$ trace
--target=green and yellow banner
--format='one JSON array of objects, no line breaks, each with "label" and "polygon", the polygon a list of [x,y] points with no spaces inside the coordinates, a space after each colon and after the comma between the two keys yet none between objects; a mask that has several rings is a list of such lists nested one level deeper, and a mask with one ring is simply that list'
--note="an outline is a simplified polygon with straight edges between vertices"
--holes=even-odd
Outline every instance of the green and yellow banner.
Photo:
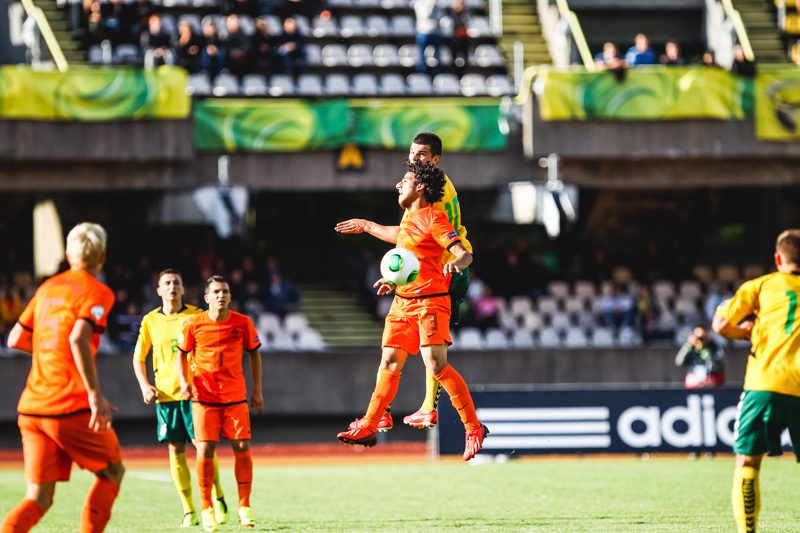
[{"label": "green and yellow banner", "polygon": [[33,71],[25,67],[0,67],[0,118],[14,119],[94,121],[122,120],[146,118],[178,119],[188,117],[191,110],[190,98],[186,94],[187,75],[185,70],[173,67],[162,67],[152,70],[130,69],[93,69],[76,68],[63,72]]},{"label": "green and yellow banner", "polygon": [[753,117],[753,80],[735,76],[720,68],[690,67],[644,67],[628,69],[619,76],[610,71],[598,72],[542,71],[535,84],[541,116],[544,120],[644,120],[701,119],[738,120]]},{"label": "green and yellow banner", "polygon": [[768,141],[795,141],[800,140],[800,69],[794,68],[775,68],[765,67],[760,69],[756,81],[755,97],[756,103],[756,135],[758,139]]},{"label": "green and yellow banner", "polygon": [[337,148],[349,144],[388,149],[406,149],[415,135],[422,131],[434,131],[448,140],[448,150],[469,151],[503,149],[506,145],[507,127],[499,98],[476,98],[464,99],[432,98],[426,99],[290,100],[276,99],[214,99],[198,100],[194,107],[195,124],[194,131],[195,145],[198,150],[233,152],[238,151],[297,151],[307,149]]}]

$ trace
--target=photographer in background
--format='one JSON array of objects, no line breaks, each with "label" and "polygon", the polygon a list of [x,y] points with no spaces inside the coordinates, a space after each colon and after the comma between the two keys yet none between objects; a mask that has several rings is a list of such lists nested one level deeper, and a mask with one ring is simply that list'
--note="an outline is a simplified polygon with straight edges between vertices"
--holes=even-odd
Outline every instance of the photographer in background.
[{"label": "photographer in background", "polygon": [[724,350],[709,338],[706,328],[697,326],[688,337],[687,341],[680,349],[676,356],[675,361],[676,366],[685,367],[687,371],[684,384],[687,389],[703,388],[723,386],[725,381],[724,370]]}]

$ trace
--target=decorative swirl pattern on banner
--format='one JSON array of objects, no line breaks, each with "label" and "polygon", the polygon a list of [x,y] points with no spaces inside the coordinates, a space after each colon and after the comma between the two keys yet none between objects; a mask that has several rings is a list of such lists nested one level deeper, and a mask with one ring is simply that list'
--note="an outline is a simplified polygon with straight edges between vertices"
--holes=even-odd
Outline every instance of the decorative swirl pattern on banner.
[{"label": "decorative swirl pattern on banner", "polygon": [[162,67],[152,70],[130,69],[92,69],[76,68],[63,72],[49,72],[33,71],[25,67],[0,67],[0,117],[24,119],[92,121],[121,120],[143,118],[179,119],[189,117],[192,102],[186,94],[187,74],[183,69],[172,67]]},{"label": "decorative swirl pattern on banner", "polygon": [[800,141],[800,70],[795,68],[775,70],[761,68],[758,75],[756,85],[756,134],[759,139],[770,141]]}]

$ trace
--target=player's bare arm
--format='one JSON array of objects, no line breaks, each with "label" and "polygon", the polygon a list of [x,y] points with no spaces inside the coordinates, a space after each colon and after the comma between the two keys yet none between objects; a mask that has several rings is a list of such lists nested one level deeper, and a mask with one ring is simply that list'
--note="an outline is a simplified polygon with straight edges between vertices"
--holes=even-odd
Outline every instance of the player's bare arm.
[{"label": "player's bare arm", "polygon": [[358,234],[366,232],[379,239],[392,244],[396,244],[399,231],[399,226],[384,226],[365,219],[354,218],[336,224],[335,229],[337,232],[345,234]]},{"label": "player's bare arm", "polygon": [[146,368],[146,362],[139,360],[134,357],[133,362],[133,369],[140,387],[144,403],[149,404],[155,403],[158,395],[158,390],[148,380]]},{"label": "player's bare arm", "polygon": [[745,321],[738,325],[732,323],[720,313],[715,313],[712,323],[713,330],[726,338],[734,340],[749,340],[753,326],[753,321]]},{"label": "player's bare arm", "polygon": [[473,256],[463,245],[460,241],[450,246],[449,251],[455,256],[453,260],[450,261],[443,266],[443,274],[446,276],[455,273],[460,273],[471,264],[473,260]]},{"label": "player's bare arm", "polygon": [[187,361],[187,353],[182,350],[178,349],[178,355],[176,358],[176,363],[178,367],[178,375],[180,383],[182,399],[189,400],[192,398],[193,394],[192,386],[187,377],[187,370],[188,366]]},{"label": "player's bare arm", "polygon": [[32,331],[25,329],[18,321],[12,328],[7,337],[7,345],[9,348],[32,354]]},{"label": "player's bare arm", "polygon": [[262,388],[262,366],[260,350],[256,349],[249,351],[250,359],[250,366],[252,375],[253,389],[251,397],[251,405],[257,413],[262,412],[264,404]]},{"label": "player's bare arm", "polygon": [[112,423],[112,412],[115,408],[100,392],[99,382],[91,349],[91,338],[94,332],[94,325],[86,319],[77,319],[69,336],[69,343],[76,366],[88,395],[91,413],[89,428],[96,432],[109,430]]},{"label": "player's bare arm", "polygon": [[373,287],[377,289],[376,293],[381,296],[391,294],[396,289],[396,285],[385,279],[381,278],[374,283]]}]

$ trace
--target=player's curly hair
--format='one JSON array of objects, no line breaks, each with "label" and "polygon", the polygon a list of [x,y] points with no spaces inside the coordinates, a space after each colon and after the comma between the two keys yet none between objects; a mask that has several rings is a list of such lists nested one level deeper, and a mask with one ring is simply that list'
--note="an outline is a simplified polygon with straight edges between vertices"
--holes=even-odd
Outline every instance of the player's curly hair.
[{"label": "player's curly hair", "polygon": [[424,185],[423,195],[426,201],[430,203],[434,203],[440,200],[444,196],[445,174],[441,169],[433,166],[429,163],[406,161],[406,170],[415,174],[415,182],[420,183]]}]

